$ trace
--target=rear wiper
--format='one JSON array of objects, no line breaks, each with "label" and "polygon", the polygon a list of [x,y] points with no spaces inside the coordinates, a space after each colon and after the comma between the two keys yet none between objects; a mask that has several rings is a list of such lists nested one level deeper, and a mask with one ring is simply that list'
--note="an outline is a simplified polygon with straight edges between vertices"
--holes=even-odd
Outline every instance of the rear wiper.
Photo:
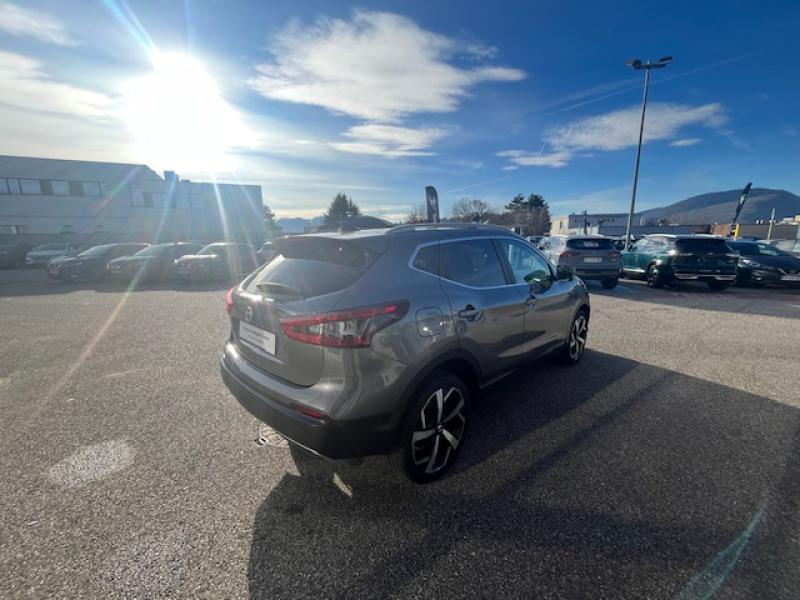
[{"label": "rear wiper", "polygon": [[305,296],[297,289],[284,284],[266,282],[257,284],[256,287],[262,294],[273,295],[290,296],[304,298]]}]

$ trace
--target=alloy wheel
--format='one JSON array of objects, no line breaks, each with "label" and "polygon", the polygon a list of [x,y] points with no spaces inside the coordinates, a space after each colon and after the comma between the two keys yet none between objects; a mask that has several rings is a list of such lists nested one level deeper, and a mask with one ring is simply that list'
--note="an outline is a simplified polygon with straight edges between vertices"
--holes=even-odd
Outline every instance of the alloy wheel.
[{"label": "alloy wheel", "polygon": [[419,429],[412,432],[411,454],[414,464],[419,467],[424,466],[425,474],[432,474],[442,470],[448,465],[454,452],[458,449],[466,429],[465,400],[461,392],[455,386],[448,389],[440,388],[430,395],[423,405],[419,415]]},{"label": "alloy wheel", "polygon": [[581,357],[584,351],[587,339],[588,329],[588,323],[584,314],[580,313],[576,318],[570,333],[569,342],[569,357],[574,361],[578,361]]}]

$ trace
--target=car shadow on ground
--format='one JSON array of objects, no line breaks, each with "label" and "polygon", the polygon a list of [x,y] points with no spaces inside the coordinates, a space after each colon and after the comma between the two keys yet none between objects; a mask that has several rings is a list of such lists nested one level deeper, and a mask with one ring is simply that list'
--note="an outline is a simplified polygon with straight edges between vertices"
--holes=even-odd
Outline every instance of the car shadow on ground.
[{"label": "car shadow on ground", "polygon": [[316,461],[302,468],[303,477],[288,472],[259,507],[254,519],[248,576],[251,598],[304,597],[614,597],[703,598],[720,591],[736,597],[795,597],[799,587],[800,479],[799,411],[795,408],[729,387],[608,354],[588,351],[584,362],[574,369],[535,365],[487,390],[474,410],[471,429],[457,470],[438,483],[418,487],[397,476],[384,459],[372,458],[357,466]]}]

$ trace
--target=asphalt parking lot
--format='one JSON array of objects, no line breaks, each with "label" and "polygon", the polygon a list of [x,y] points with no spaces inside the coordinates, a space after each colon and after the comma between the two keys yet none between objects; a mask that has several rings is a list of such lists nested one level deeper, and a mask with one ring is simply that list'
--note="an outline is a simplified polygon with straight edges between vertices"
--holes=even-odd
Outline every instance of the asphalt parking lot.
[{"label": "asphalt parking lot", "polygon": [[259,426],[225,390],[218,373],[217,354],[229,331],[221,287],[123,289],[49,282],[42,271],[0,271],[0,574],[0,597],[383,598],[387,597],[666,598],[796,598],[800,589],[800,344],[800,291],[733,289],[715,293],[702,286],[652,291],[639,282],[626,282],[610,292],[591,285],[593,309],[587,355],[573,370],[545,363],[530,366],[488,389],[477,406],[468,442],[452,475],[425,488],[403,482],[382,457],[358,466],[318,463],[312,477],[301,477],[281,443],[253,444]]}]

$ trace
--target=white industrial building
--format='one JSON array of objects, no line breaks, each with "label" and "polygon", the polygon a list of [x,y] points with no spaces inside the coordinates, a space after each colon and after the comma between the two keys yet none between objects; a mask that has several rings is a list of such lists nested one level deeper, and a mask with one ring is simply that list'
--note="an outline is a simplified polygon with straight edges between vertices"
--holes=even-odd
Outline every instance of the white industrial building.
[{"label": "white industrial building", "polygon": [[183,181],[174,172],[166,171],[162,177],[145,165],[0,156],[0,241],[18,240],[35,242],[64,238],[97,243],[109,241],[184,241],[209,242],[223,240],[259,243],[265,238],[261,186]]},{"label": "white industrial building", "polygon": [[[626,232],[628,213],[598,213],[594,214],[578,213],[552,217],[550,223],[550,235],[576,235],[589,234],[613,236],[624,236]],[[668,225],[646,224],[640,215],[635,214],[631,232],[635,237],[653,233],[670,233],[675,234],[706,233],[710,230],[708,225]]]}]

